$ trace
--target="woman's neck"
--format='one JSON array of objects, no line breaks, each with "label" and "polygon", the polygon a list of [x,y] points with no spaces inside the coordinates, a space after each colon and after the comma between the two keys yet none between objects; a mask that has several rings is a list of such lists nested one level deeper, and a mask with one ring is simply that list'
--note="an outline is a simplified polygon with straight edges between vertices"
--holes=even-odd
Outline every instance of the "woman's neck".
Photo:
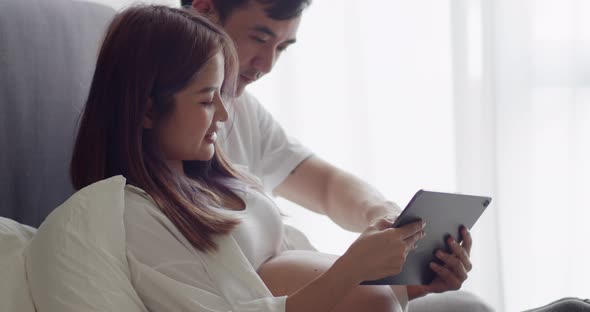
[{"label": "woman's neck", "polygon": [[186,176],[185,173],[183,163],[181,160],[168,160],[167,163],[167,165],[174,174],[185,177]]}]

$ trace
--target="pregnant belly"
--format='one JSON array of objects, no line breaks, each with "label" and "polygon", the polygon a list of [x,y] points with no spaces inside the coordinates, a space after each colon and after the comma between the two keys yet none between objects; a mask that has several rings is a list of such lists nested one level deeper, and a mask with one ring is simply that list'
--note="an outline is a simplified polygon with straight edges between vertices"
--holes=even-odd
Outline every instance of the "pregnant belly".
[{"label": "pregnant belly", "polygon": [[288,250],[264,263],[257,272],[274,296],[290,295],[304,286],[319,276],[331,267],[338,257],[334,255],[326,254],[314,251],[294,250]]},{"label": "pregnant belly", "polygon": [[[274,296],[280,296],[291,295],[321,275],[330,268],[338,258],[338,256],[312,251],[293,250],[289,250],[273,258],[262,265],[258,271],[258,273],[266,285]],[[359,285],[346,295],[332,311],[335,312],[350,312],[365,311],[380,312],[403,311],[407,303],[405,296],[405,287],[402,286],[404,298],[400,301],[397,296],[393,288],[389,286],[361,286]],[[330,290],[326,290],[327,296]]]}]

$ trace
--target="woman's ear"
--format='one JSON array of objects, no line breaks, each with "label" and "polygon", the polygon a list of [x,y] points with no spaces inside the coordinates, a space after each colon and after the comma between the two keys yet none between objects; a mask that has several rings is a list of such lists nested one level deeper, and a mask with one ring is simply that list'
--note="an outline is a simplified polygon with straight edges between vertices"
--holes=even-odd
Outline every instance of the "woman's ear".
[{"label": "woman's ear", "polygon": [[193,8],[198,12],[209,19],[211,21],[216,24],[219,24],[220,20],[219,21],[219,16],[213,3],[212,0],[193,0],[192,5]]},{"label": "woman's ear", "polygon": [[146,112],[143,118],[143,128],[146,129],[152,129],[153,127],[154,120],[153,107],[153,101],[151,97],[148,99]]}]

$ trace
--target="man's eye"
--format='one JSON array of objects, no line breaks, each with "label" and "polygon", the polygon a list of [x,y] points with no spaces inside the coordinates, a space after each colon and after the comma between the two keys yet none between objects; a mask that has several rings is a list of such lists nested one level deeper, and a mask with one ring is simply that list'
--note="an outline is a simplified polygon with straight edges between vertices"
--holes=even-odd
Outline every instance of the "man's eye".
[{"label": "man's eye", "polygon": [[259,37],[253,36],[251,36],[251,40],[252,39],[257,42],[260,43],[264,44],[265,42],[266,44],[266,40]]},{"label": "man's eye", "polygon": [[204,102],[200,102],[201,105],[205,106],[209,106],[213,104],[213,101],[206,101]]},{"label": "man's eye", "polygon": [[277,48],[277,49],[279,52],[283,52],[287,50],[288,46],[280,46],[278,47]]}]

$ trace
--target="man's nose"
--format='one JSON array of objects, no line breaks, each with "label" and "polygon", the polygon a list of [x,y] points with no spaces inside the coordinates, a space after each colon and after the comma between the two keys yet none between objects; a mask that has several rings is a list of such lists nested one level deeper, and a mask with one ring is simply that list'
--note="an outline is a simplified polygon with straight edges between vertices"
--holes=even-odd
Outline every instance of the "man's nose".
[{"label": "man's nose", "polygon": [[253,61],[253,67],[259,71],[265,74],[269,73],[272,69],[274,66],[276,59],[276,53],[274,49],[274,48],[270,49],[267,49],[258,54]]}]

